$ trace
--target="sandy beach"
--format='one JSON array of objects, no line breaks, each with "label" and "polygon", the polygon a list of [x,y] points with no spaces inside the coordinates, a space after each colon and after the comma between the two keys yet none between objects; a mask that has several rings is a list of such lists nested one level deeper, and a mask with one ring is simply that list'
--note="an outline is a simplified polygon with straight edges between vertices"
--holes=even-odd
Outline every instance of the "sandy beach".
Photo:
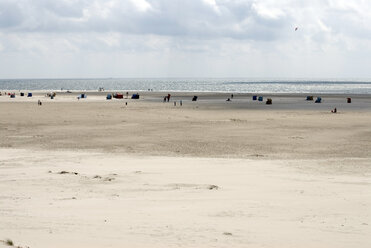
[{"label": "sandy beach", "polygon": [[[322,103],[306,102],[304,94],[264,95],[264,102],[252,101],[252,94],[234,94],[232,101],[225,101],[231,94],[217,93],[194,93],[172,92],[170,102],[163,102],[164,92],[139,92],[141,99],[105,99],[106,92],[87,92],[87,99],[77,99],[78,93],[57,92],[55,99],[45,98],[45,92],[33,92],[33,98],[22,97],[16,92],[16,98],[0,95],[0,234],[0,247],[6,247],[5,240],[11,239],[15,246],[26,247],[275,247],[371,247],[371,217],[371,97],[364,95],[321,95]],[[266,98],[272,98],[273,105],[265,105]],[[198,95],[198,102],[191,101],[193,95]],[[352,103],[347,103],[347,97],[352,97]],[[330,111],[336,107],[338,112],[334,114]],[[38,106],[37,100],[42,100],[42,106]]]}]

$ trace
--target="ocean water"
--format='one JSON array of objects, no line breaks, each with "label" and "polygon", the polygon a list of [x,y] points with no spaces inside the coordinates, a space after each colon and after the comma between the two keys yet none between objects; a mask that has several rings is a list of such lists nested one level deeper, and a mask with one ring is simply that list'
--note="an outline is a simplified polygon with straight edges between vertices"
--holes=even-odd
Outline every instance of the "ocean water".
[{"label": "ocean water", "polygon": [[146,91],[150,89],[157,91],[210,92],[255,93],[315,93],[338,94],[371,94],[371,80],[342,80],[337,79],[315,80],[299,79],[295,80],[291,79],[290,80],[231,78],[183,78],[173,78],[163,79],[157,78],[153,79],[147,78],[143,79],[137,78],[125,78],[123,79],[0,79],[0,90],[75,90],[97,90],[102,86],[105,90],[130,91]]}]

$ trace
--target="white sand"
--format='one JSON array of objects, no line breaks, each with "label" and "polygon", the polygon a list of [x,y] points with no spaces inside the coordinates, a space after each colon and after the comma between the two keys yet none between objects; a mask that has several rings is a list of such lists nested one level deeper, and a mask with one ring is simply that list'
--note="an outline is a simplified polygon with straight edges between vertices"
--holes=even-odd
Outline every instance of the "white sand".
[{"label": "white sand", "polygon": [[[1,176],[0,181],[1,201],[1,236],[12,238],[17,245],[36,247],[232,247],[370,247],[371,218],[370,214],[371,198],[371,183],[370,174],[352,174],[318,173],[306,170],[305,166],[312,166],[317,161],[259,161],[240,159],[213,159],[157,157],[134,157],[96,153],[54,152],[0,149]],[[79,174],[57,174],[62,171],[75,172]],[[209,189],[215,184],[218,189]],[[350,161],[351,166],[357,161]]]},{"label": "white sand", "polygon": [[[235,100],[232,106],[212,99],[197,103],[186,102],[182,109],[166,104],[148,101],[130,102],[127,108],[119,101],[105,102],[98,97],[94,100],[82,102],[64,98],[57,102],[46,102],[40,107],[32,100],[13,102],[6,100],[0,101],[0,240],[12,239],[16,246],[31,247],[214,247],[371,247],[371,168],[369,123],[371,118],[366,101],[361,110],[344,110],[335,115],[312,106],[288,110],[285,102],[300,101],[294,98],[282,99],[276,110],[268,109],[263,104],[254,108],[249,101],[247,110],[240,107],[246,103]],[[342,100],[334,97],[335,102]],[[0,241],[0,247],[6,246]]]}]

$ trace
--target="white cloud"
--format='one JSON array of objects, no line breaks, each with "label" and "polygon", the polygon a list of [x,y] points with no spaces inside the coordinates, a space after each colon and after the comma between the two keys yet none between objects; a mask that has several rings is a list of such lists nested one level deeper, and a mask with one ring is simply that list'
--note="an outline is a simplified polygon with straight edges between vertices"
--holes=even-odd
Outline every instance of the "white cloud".
[{"label": "white cloud", "polygon": [[271,19],[278,19],[285,16],[285,13],[281,9],[276,6],[270,6],[265,4],[265,2],[256,2],[254,3],[253,3],[252,7],[256,12],[258,15],[264,18]]},{"label": "white cloud", "polygon": [[221,14],[221,12],[218,5],[217,4],[215,0],[203,0],[203,2],[211,7],[216,13]]},{"label": "white cloud", "polygon": [[152,9],[152,6],[145,0],[130,0],[137,10],[141,12],[145,12]]},{"label": "white cloud", "polygon": [[[265,0],[119,0],[1,0],[0,5],[0,68],[6,64],[5,58],[21,64],[33,58],[36,64],[48,66],[50,58],[74,64],[87,55],[100,58],[85,64],[81,63],[74,65],[84,67],[83,72],[89,74],[89,66],[104,76],[110,76],[109,63],[112,56],[116,58],[114,67],[125,67],[122,71],[122,76],[129,74],[133,76],[169,75],[167,66],[171,66],[172,76],[223,75],[228,76],[293,75],[290,66],[295,68],[295,76],[320,74],[326,77],[326,67],[331,74],[347,75],[352,74],[370,75],[368,71],[361,72],[352,65],[369,64],[371,56],[371,2],[364,0],[331,0],[325,1]],[[136,69],[134,65],[141,67],[142,62],[146,64],[147,71]],[[0,71],[0,78],[9,75],[8,69]],[[203,61],[195,67],[191,62],[196,60]],[[97,69],[103,61],[108,65],[101,66],[102,70]],[[42,76],[45,71],[40,69],[38,73]],[[57,71],[61,67],[56,66],[52,69]],[[318,69],[309,73],[309,68]],[[31,72],[25,69],[24,75]],[[299,31],[293,31],[298,25]],[[156,65],[150,66],[153,61]]]}]

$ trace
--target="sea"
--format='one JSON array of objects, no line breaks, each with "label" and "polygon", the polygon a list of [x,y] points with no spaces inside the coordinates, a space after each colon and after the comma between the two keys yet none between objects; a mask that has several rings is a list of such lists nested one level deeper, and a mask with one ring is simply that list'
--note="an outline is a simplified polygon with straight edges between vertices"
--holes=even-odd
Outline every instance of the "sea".
[{"label": "sea", "polygon": [[98,90],[102,88],[107,91],[156,91],[165,92],[169,91],[176,92],[218,92],[241,93],[306,93],[329,94],[371,94],[371,79],[268,79],[246,78],[93,78],[87,79],[0,79],[0,90],[7,90],[11,91],[22,90],[40,90],[53,91],[66,90],[85,91]]}]

